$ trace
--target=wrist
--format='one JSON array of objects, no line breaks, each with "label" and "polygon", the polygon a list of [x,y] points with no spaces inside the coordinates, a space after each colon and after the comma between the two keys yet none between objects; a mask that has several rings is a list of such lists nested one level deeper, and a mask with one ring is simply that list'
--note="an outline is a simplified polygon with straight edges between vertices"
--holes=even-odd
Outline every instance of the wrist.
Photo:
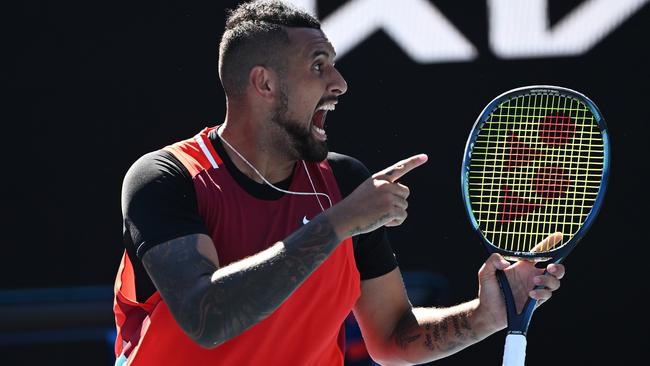
[{"label": "wrist", "polygon": [[345,213],[338,205],[335,205],[329,209],[325,211],[321,214],[330,224],[337,238],[341,241],[348,237],[353,235],[353,227],[350,218]]},{"label": "wrist", "polygon": [[500,314],[496,314],[488,307],[481,303],[480,298],[471,301],[473,323],[478,331],[485,334],[486,336],[497,332],[507,327],[507,319]]}]

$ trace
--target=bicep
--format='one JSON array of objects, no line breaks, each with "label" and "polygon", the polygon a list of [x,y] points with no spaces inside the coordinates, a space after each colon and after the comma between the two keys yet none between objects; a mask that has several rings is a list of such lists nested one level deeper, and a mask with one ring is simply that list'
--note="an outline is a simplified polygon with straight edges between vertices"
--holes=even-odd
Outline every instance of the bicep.
[{"label": "bicep", "polygon": [[198,206],[192,178],[182,163],[167,151],[159,150],[143,156],[132,165],[125,176],[122,189],[122,205],[124,232],[123,244],[133,265],[137,300],[144,302],[157,290],[142,263],[142,258],[149,249],[166,242],[193,234],[208,233],[198,211]]},{"label": "bicep", "polygon": [[411,307],[399,268],[395,269],[381,276],[367,280],[361,281],[361,295],[354,307],[354,314],[361,330],[368,349],[373,357],[381,356],[382,352],[393,346],[390,343],[395,328],[402,317]]},{"label": "bicep", "polygon": [[204,234],[192,234],[164,242],[153,247],[143,254],[142,261],[146,270],[163,297],[173,297],[178,293],[192,287],[201,277],[209,277],[219,268],[218,256],[210,237]]},{"label": "bicep", "polygon": [[167,304],[172,314],[181,327],[187,332],[190,337],[197,336],[193,334],[199,329],[201,320],[198,316],[200,312],[196,310],[196,303],[209,287],[212,274],[219,268],[217,252],[210,237],[204,234],[192,234],[164,242],[149,249],[142,257],[142,261],[147,272],[163,299]]}]

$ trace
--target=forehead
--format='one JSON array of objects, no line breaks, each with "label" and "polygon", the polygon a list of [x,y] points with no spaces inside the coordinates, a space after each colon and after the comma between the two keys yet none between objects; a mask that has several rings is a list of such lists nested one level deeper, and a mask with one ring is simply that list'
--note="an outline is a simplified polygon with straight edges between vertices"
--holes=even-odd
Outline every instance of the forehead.
[{"label": "forehead", "polygon": [[322,31],[318,29],[308,28],[286,28],[291,44],[293,54],[300,57],[312,57],[325,51],[332,59],[335,55],[334,48]]}]

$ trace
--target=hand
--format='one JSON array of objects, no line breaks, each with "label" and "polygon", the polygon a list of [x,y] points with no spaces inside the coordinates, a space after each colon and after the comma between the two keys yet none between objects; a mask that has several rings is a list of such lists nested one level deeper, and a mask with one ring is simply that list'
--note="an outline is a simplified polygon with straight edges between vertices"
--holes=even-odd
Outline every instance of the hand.
[{"label": "hand", "polygon": [[425,163],[428,158],[425,154],[419,154],[401,161],[373,175],[356,188],[350,195],[327,211],[326,213],[340,238],[366,233],[382,226],[398,226],[407,218],[406,210],[408,206],[407,199],[410,193],[408,187],[397,182],[397,180],[413,169]]},{"label": "hand", "polygon": [[[481,308],[497,328],[504,328],[507,324],[507,318],[502,291],[496,277],[496,270],[501,270],[505,272],[513,294],[518,313],[520,313],[529,297],[539,301],[537,306],[549,299],[554,291],[560,287],[560,281],[565,273],[565,267],[560,264],[550,264],[545,268],[537,268],[533,263],[524,260],[511,264],[498,254],[494,253],[488,258],[479,271],[479,298]],[[562,240],[562,233],[555,233],[550,235],[534,247],[532,251],[551,248]],[[538,286],[542,287],[538,289],[533,289]]]}]

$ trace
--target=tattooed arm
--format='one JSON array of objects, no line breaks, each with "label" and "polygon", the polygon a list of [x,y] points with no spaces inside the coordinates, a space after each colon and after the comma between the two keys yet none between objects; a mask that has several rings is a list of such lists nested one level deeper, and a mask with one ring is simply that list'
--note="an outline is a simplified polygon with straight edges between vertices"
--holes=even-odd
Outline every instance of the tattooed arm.
[{"label": "tattooed arm", "polygon": [[406,217],[406,204],[407,188],[384,180],[384,175],[397,178],[426,161],[423,157],[418,156],[402,161],[379,175],[368,179],[343,200],[315,218],[282,241],[259,253],[220,269],[217,252],[212,241],[207,235],[199,234],[184,236],[156,245],[143,254],[142,261],[150,277],[179,325],[191,338],[204,347],[214,347],[234,337],[265,318],[281,305],[306,278],[325,260],[343,238],[373,230],[385,224],[399,225]]},{"label": "tattooed arm", "polygon": [[403,285],[401,274],[398,268],[383,276],[364,281],[361,286],[362,294],[354,309],[354,313],[362,331],[363,337],[369,352],[373,359],[383,365],[398,365],[424,363],[445,357],[481,340],[498,329],[493,327],[477,312],[478,300],[448,308],[412,308]]},{"label": "tattooed arm", "polygon": [[408,188],[391,182],[426,161],[426,157],[416,156],[400,162],[368,179],[343,200],[315,218],[282,241],[259,253],[235,263],[220,268],[217,253],[211,239],[205,234],[188,235],[156,245],[144,253],[142,261],[149,275],[180,327],[199,344],[205,347],[214,347],[234,337],[265,318],[281,305],[306,278],[325,260],[343,238],[371,231],[383,225],[399,225],[406,217],[406,200]]},{"label": "tattooed arm", "polygon": [[[500,288],[496,276],[496,270],[504,270],[512,287],[516,303],[520,312],[529,295],[542,303],[551,297],[551,293],[559,288],[559,280],[564,274],[564,266],[554,264],[547,267],[548,274],[528,262],[518,262],[512,265],[497,254],[492,254],[478,271],[479,289],[479,298],[462,304],[447,308],[412,308],[406,294],[399,269],[394,270],[383,276],[362,282],[361,289],[362,293],[354,309],[355,316],[360,326],[368,349],[372,357],[383,365],[398,365],[424,363],[450,355],[485,338],[506,327],[506,317],[505,306]],[[542,287],[531,292],[534,287],[538,285]]]},{"label": "tattooed arm", "polygon": [[203,234],[189,235],[160,244],[147,251],[143,257],[143,263],[152,280],[170,309],[176,321],[187,334],[203,347],[212,348],[237,335],[268,316],[321,264],[337,245],[339,240],[325,215],[319,215],[284,240],[255,255],[219,269],[216,250],[211,239]]}]

